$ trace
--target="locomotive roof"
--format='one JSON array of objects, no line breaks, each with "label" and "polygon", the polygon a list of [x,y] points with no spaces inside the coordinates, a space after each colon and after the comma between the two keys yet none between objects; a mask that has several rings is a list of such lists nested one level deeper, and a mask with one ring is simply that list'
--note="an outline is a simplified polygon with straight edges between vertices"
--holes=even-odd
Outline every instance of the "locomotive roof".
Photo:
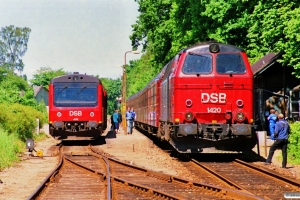
[{"label": "locomotive roof", "polygon": [[84,83],[89,82],[97,82],[101,84],[101,80],[100,82],[99,78],[89,75],[83,74],[67,74],[69,75],[65,75],[54,78],[51,80],[51,84],[52,84],[56,82],[86,82]]},{"label": "locomotive roof", "polygon": [[201,42],[203,43],[199,43],[193,46],[191,46],[182,50],[182,52],[196,52],[200,53],[209,52],[209,46],[212,44],[218,44],[220,48],[220,52],[233,52],[240,53],[238,52],[243,52],[245,51],[241,48],[231,45],[222,43],[214,42]]}]

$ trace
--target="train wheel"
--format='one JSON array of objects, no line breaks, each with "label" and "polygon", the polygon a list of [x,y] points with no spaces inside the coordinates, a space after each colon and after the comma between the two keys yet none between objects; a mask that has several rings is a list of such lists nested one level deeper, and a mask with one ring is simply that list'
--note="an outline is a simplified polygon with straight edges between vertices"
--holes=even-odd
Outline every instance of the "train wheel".
[{"label": "train wheel", "polygon": [[157,136],[161,141],[162,137],[161,130],[161,125],[159,125],[158,128],[157,132]]},{"label": "train wheel", "polygon": [[183,161],[190,161],[191,159],[191,154],[187,153],[180,153],[179,155],[179,159]]},{"label": "train wheel", "polygon": [[164,131],[165,129],[164,133],[165,131],[164,137],[166,141],[169,141],[170,139],[170,125],[168,124],[167,123],[164,127]]}]

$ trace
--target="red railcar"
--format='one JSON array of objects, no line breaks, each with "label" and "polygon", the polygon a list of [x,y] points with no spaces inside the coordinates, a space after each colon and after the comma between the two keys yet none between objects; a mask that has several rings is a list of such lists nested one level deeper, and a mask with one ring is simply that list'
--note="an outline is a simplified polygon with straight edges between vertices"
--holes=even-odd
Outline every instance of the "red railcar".
[{"label": "red railcar", "polygon": [[129,98],[126,105],[134,107],[138,111],[135,125],[151,132],[161,139],[170,142],[176,150],[182,153],[187,153],[237,151],[245,151],[250,150],[256,145],[256,135],[254,134],[253,117],[253,76],[246,53],[240,48],[226,44],[214,42],[205,42],[184,49],[177,54],[162,70],[158,76],[154,79],[142,90]]},{"label": "red railcar", "polygon": [[49,88],[49,132],[54,138],[63,140],[68,139],[72,140],[77,139],[97,139],[107,127],[107,94],[101,82],[98,78],[92,76],[75,73],[58,77],[52,79]]}]

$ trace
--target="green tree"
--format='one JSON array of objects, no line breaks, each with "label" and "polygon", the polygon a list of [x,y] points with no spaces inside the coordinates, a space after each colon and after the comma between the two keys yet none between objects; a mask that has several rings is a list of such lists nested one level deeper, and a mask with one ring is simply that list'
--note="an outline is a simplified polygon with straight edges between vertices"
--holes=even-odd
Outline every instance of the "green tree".
[{"label": "green tree", "polygon": [[11,103],[9,104],[18,103],[24,105],[35,107],[37,106],[37,103],[34,98],[34,94],[33,90],[30,86],[25,80],[18,76],[11,74],[7,74],[9,75],[4,76],[3,80],[0,83],[0,103]]},{"label": "green tree", "polygon": [[30,80],[30,82],[34,85],[38,86],[42,86],[48,89],[49,89],[49,85],[51,80],[52,79],[59,76],[65,75],[68,73],[62,70],[63,69],[54,70],[49,67],[41,67],[40,69],[35,72],[37,73],[33,75],[33,79]]},{"label": "green tree", "polygon": [[30,29],[26,27],[23,28],[11,26],[1,28],[0,35],[0,66],[4,67],[7,71],[13,72],[14,70],[23,71],[24,65],[22,59],[27,50],[27,45],[31,29]]},{"label": "green tree", "polygon": [[147,85],[147,84],[160,70],[160,68],[152,67],[151,59],[148,57],[152,55],[148,51],[144,54],[140,60],[138,60],[130,61],[130,64],[126,66],[127,80],[126,79],[127,93],[127,98],[132,95],[136,93]]},{"label": "green tree", "polygon": [[144,51],[148,50],[148,46],[151,44],[156,50],[152,52],[154,57],[152,61],[156,61],[155,65],[165,61],[165,56],[168,52],[171,47],[171,41],[169,36],[171,29],[170,31],[168,27],[169,13],[171,8],[172,2],[171,0],[164,0],[160,1],[154,0],[135,0],[138,2],[140,15],[138,17],[136,24],[132,25],[133,32],[130,38],[132,42],[133,49],[135,49],[142,44]]},{"label": "green tree", "polygon": [[117,97],[121,97],[121,79],[119,78],[115,79],[105,78],[101,78],[102,83],[107,92],[108,110],[108,114],[112,114],[114,111],[114,110],[118,108],[118,104],[116,100]]},{"label": "green tree", "polygon": [[154,75],[152,72],[158,71],[168,62],[181,50],[198,42],[203,42],[208,38],[212,38],[220,42],[227,43],[241,47],[247,52],[252,64],[269,52],[284,52],[282,61],[283,65],[295,68],[295,75],[300,78],[300,53],[298,49],[300,42],[299,36],[300,16],[299,6],[294,0],[279,1],[269,0],[265,1],[257,0],[250,1],[246,0],[235,0],[231,1],[221,0],[145,0],[135,0],[139,5],[139,10],[140,14],[136,23],[132,25],[133,31],[130,38],[134,49],[142,45],[144,54],[141,58],[140,62],[133,63],[129,72],[134,72],[129,80],[134,84],[129,84],[128,91],[133,92],[137,87],[135,83],[149,82],[148,73],[142,81],[137,73],[145,74],[145,68]]},{"label": "green tree", "polygon": [[268,1],[259,1],[255,7],[250,17],[250,21],[251,27],[249,28],[247,37],[248,37],[250,41],[247,50],[248,55],[251,57],[251,62],[254,62],[269,52],[277,52],[281,51],[284,52],[283,59],[279,61],[282,62],[284,66],[293,67],[296,77],[300,78],[300,54],[298,46],[300,45],[299,31],[300,21],[300,10],[299,6],[296,2],[292,0],[280,1],[274,1],[270,0]]}]

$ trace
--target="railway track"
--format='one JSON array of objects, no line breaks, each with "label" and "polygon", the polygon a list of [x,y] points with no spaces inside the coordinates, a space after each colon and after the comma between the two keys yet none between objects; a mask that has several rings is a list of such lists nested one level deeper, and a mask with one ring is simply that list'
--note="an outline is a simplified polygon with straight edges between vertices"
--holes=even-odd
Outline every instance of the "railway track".
[{"label": "railway track", "polygon": [[263,197],[265,199],[283,199],[285,192],[300,192],[300,183],[295,180],[276,174],[273,172],[263,169],[257,167],[237,159],[231,162],[200,162],[194,159],[193,159],[185,165],[188,169],[193,171],[193,173],[197,173],[201,179],[202,182],[221,186],[230,188],[247,193]]},{"label": "railway track", "polygon": [[[116,183],[116,185],[119,185],[115,191],[113,187],[113,196],[117,199],[136,199],[135,195],[130,197],[130,194],[123,191],[123,188],[130,187],[134,190],[136,190],[135,194],[143,191],[147,193],[152,193],[156,196],[152,196],[151,199],[160,197],[170,199],[240,199],[261,199],[260,197],[227,188],[214,186],[212,185],[206,184],[168,175],[143,168],[127,163],[122,162],[116,159],[108,157],[107,159],[110,161],[110,166],[112,174],[112,183]],[[96,150],[92,148],[95,153],[102,154]]]},{"label": "railway track", "polygon": [[109,199],[111,195],[109,185],[110,187],[109,181],[106,177],[106,171],[104,161],[100,160],[99,158],[89,154],[86,147],[76,148],[71,151],[69,147],[65,148],[62,146],[60,150],[60,161],[58,165],[49,175],[38,187],[34,193],[30,195],[27,199]]},{"label": "railway track", "polygon": [[85,147],[61,147],[60,152],[61,162],[36,190],[28,199],[150,199],[213,199],[261,199],[260,197],[236,190],[202,183],[184,179],[149,170],[111,158],[101,152],[96,151],[93,147],[89,146],[89,148]]}]

